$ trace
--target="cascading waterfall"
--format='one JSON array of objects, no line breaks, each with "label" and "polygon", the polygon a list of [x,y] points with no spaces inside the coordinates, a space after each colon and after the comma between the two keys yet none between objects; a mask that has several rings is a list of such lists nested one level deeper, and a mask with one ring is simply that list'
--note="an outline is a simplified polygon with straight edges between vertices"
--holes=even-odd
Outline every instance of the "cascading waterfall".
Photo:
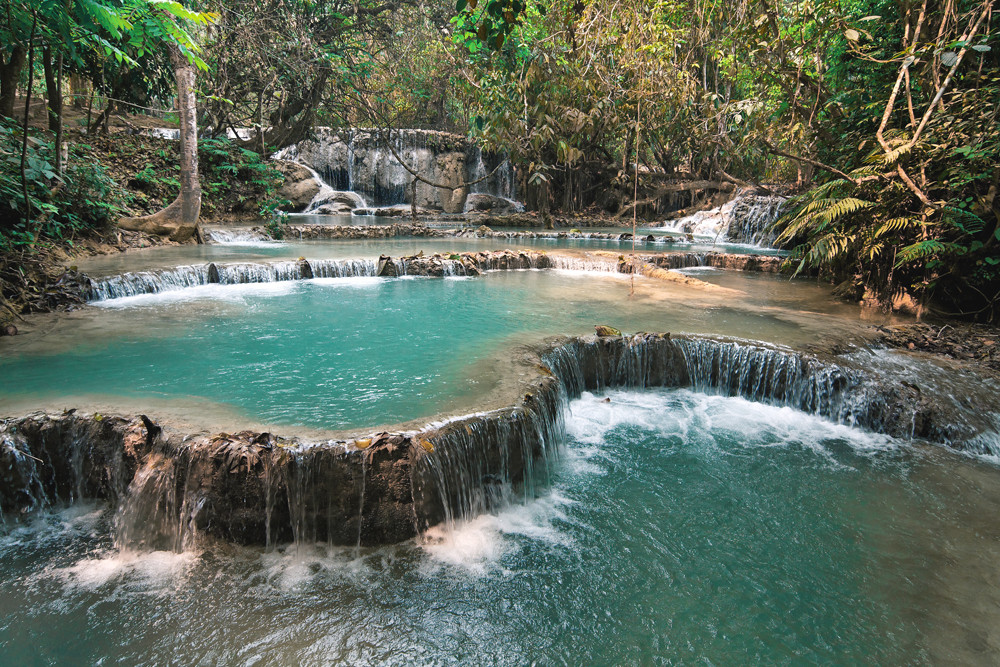
[{"label": "cascading waterfall", "polygon": [[778,218],[786,201],[784,197],[769,195],[745,195],[737,199],[731,213],[726,235],[728,239],[735,242],[763,246],[771,246],[774,242],[777,235],[771,230],[771,226]]},{"label": "cascading waterfall", "polygon": [[162,270],[126,273],[99,279],[92,279],[84,294],[85,299],[92,302],[179,290],[212,284],[233,285],[304,280],[316,278],[340,278],[390,276],[468,276],[490,271],[552,268],[554,260],[543,253],[522,253],[504,252],[471,254],[445,257],[439,256],[400,258],[324,260],[300,260],[263,263],[248,263],[187,265]]},{"label": "cascading waterfall", "polygon": [[518,407],[471,417],[451,424],[428,437],[434,454],[418,459],[413,473],[415,497],[421,497],[416,503],[423,516],[421,530],[442,521],[449,525],[460,519],[469,519],[519,500],[528,501],[537,497],[550,483],[553,466],[559,457],[559,449],[565,438],[565,400],[559,392],[541,391],[526,397],[524,404]]},{"label": "cascading waterfall", "polygon": [[205,232],[209,241],[219,244],[241,244],[276,243],[274,239],[264,231],[257,229],[209,229]]},{"label": "cascading waterfall", "polygon": [[[363,208],[395,206],[411,203],[414,179],[410,169],[433,182],[458,187],[464,182],[490,177],[470,187],[472,193],[493,197],[517,210],[521,206],[517,201],[513,167],[505,157],[482,154],[481,149],[461,136],[437,131],[404,129],[390,130],[317,128],[314,138],[282,150],[274,157],[292,160],[312,170],[330,191],[358,193],[367,203]],[[437,208],[449,213],[463,213],[466,197],[465,192],[438,188],[417,181],[416,186],[417,204],[422,207]],[[316,210],[321,204],[317,195],[309,209]],[[404,161],[409,169],[399,163],[396,156]]]},{"label": "cascading waterfall", "polygon": [[890,393],[882,382],[861,370],[838,364],[829,364],[792,351],[758,344],[693,337],[672,338],[668,335],[640,334],[627,339],[576,340],[549,353],[544,360],[565,384],[568,396],[576,396],[585,390],[599,390],[612,387],[689,387],[700,392],[742,397],[754,401],[789,407],[846,424],[905,438],[923,438],[955,446],[971,438],[953,418],[941,423],[935,412],[942,409],[922,401],[919,393],[904,386]]},{"label": "cascading waterfall", "polygon": [[129,486],[126,502],[120,504],[114,522],[116,547],[123,549],[162,550],[180,552],[194,545],[198,536],[197,521],[199,512],[207,501],[207,497],[195,488],[189,488],[191,477],[190,466],[185,474],[177,471],[183,464],[183,456],[171,457],[153,452],[142,468],[138,470]]},{"label": "cascading waterfall", "polygon": [[349,139],[346,162],[348,166],[342,173],[326,166],[322,174],[300,158],[297,146],[289,146],[271,156],[275,159],[290,161],[305,167],[318,185],[319,189],[303,210],[303,214],[324,214],[332,207],[347,207],[352,210],[367,209],[369,205],[362,195],[355,191],[352,176],[354,161],[354,152]]},{"label": "cascading waterfall", "polygon": [[736,194],[738,195],[721,207],[699,212],[664,224],[662,228],[676,233],[691,234],[698,237],[710,237],[716,240],[727,240],[731,242],[769,247],[774,241],[776,236],[769,228],[777,220],[787,199],[776,195]]},{"label": "cascading waterfall", "polygon": [[[629,273],[629,266],[613,259],[528,252],[504,251],[442,256],[438,255],[400,258],[282,261],[266,263],[249,263],[188,265],[154,271],[132,272],[92,280],[84,292],[84,298],[92,302],[179,290],[213,284],[232,285],[330,278],[415,276],[473,276],[492,271],[555,269],[604,273]],[[739,256],[716,253],[674,253],[663,255],[636,258],[641,263],[650,263],[662,269],[679,269],[705,266],[760,271],[775,271],[780,265],[780,259],[761,256]]]},{"label": "cascading waterfall", "polygon": [[131,272],[93,280],[84,295],[87,301],[98,301],[178,290],[211,284],[230,285],[287,281],[315,278],[363,277],[376,275],[376,264],[375,260],[352,259],[344,260],[285,261],[269,263],[208,264],[179,266],[169,269],[139,272]]},{"label": "cascading waterfall", "polygon": [[584,392],[611,388],[679,387],[788,407],[850,425],[908,439],[917,438],[995,455],[999,438],[981,431],[956,402],[938,401],[890,377],[881,378],[841,357],[836,364],[779,347],[741,341],[663,334],[638,334],[624,337],[572,339],[551,347],[537,358],[536,377],[515,406],[432,424],[420,431],[400,434],[382,433],[358,440],[310,443],[247,432],[210,438],[171,438],[146,419],[128,421],[118,417],[36,415],[0,423],[0,511],[6,516],[84,497],[106,497],[117,503],[116,540],[122,548],[186,549],[203,533],[242,543],[258,544],[326,542],[350,547],[403,541],[441,522],[453,523],[538,494],[547,484],[565,438],[565,417],[570,400]]},{"label": "cascading waterfall", "polygon": [[552,258],[553,268],[559,270],[580,271],[604,273],[611,272],[618,272],[616,261],[598,259],[583,257],[575,257],[569,256],[557,255]]},{"label": "cascading waterfall", "polygon": [[501,204],[502,209],[514,212],[521,212],[525,210],[523,204],[517,201],[516,183],[513,166],[505,156],[485,155],[478,145],[470,150],[467,160],[469,164],[468,178],[471,183],[470,190],[470,196],[466,202],[464,212],[468,213],[480,207],[490,210],[497,208],[497,204]]}]

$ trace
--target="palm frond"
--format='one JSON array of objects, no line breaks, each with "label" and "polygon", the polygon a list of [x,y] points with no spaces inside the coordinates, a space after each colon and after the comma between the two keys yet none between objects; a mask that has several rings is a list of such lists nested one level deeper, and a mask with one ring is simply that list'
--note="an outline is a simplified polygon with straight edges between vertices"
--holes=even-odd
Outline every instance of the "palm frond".
[{"label": "palm frond", "polygon": [[911,217],[897,217],[885,221],[875,232],[872,236],[872,240],[881,238],[887,234],[917,228],[923,224],[919,219]]},{"label": "palm frond", "polygon": [[935,255],[956,254],[961,254],[965,251],[961,245],[953,243],[944,242],[934,239],[925,239],[907,246],[899,251],[897,255],[895,267],[897,268],[907,263],[928,258]]}]

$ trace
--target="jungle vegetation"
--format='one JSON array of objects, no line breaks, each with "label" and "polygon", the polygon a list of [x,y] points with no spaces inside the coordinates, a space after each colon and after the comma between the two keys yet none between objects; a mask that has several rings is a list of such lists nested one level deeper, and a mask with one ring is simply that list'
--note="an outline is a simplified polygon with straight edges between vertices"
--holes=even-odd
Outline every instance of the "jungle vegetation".
[{"label": "jungle vegetation", "polygon": [[[0,235],[6,245],[60,237],[62,225],[102,225],[128,202],[86,194],[102,187],[114,191],[98,164],[59,164],[60,120],[64,104],[82,106],[90,132],[107,131],[109,116],[124,111],[144,111],[167,120],[176,94],[170,48],[198,67],[196,93],[201,136],[221,139],[227,129],[248,128],[232,148],[262,155],[306,137],[316,125],[443,129],[463,133],[510,155],[518,168],[527,205],[542,212],[601,211],[604,215],[662,217],[709,206],[738,191],[779,192],[794,197],[779,225],[781,242],[794,251],[792,270],[818,272],[850,298],[875,300],[888,307],[908,301],[954,315],[993,321],[1000,303],[1000,118],[1000,59],[994,3],[986,0],[314,0],[11,0],[0,22],[0,137],[2,148]],[[26,99],[43,93],[52,123],[25,133]]]}]

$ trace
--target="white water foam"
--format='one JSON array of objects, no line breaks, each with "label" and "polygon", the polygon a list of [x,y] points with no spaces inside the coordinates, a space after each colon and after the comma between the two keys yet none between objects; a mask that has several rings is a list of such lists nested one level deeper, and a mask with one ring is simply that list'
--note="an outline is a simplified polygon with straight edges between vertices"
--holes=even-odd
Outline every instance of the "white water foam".
[{"label": "white water foam", "polygon": [[11,523],[7,532],[0,535],[0,557],[4,556],[8,550],[21,548],[28,545],[35,546],[43,546],[54,544],[67,538],[74,538],[95,534],[105,516],[106,508],[95,503],[79,502],[63,509],[38,512],[26,523]]},{"label": "white water foam", "polygon": [[390,278],[380,277],[344,277],[340,278],[318,278],[302,281],[308,283],[324,287],[366,288],[379,286],[390,280]]},{"label": "white water foam", "polygon": [[162,551],[142,552],[130,551],[108,550],[89,558],[85,558],[68,567],[47,569],[45,574],[62,580],[67,588],[94,590],[126,579],[148,589],[162,589],[169,588],[197,562],[199,556],[196,552],[188,551],[179,553]]},{"label": "white water foam", "polygon": [[503,557],[518,550],[526,542],[570,547],[573,540],[557,525],[568,519],[564,508],[573,502],[554,489],[543,496],[527,503],[510,505],[494,515],[486,514],[467,520],[456,522],[453,526],[439,525],[431,528],[420,537],[419,545],[429,558],[422,570],[425,575],[436,575],[443,568],[453,568],[462,573],[485,574],[495,569]]},{"label": "white water foam", "polygon": [[587,392],[570,404],[571,418],[567,420],[567,432],[572,439],[586,446],[600,447],[609,432],[621,426],[636,427],[664,438],[687,443],[689,433],[693,430],[726,436],[746,448],[800,446],[826,456],[830,454],[823,442],[835,441],[845,443],[857,452],[874,452],[899,448],[899,442],[891,437],[862,430],[803,413],[788,407],[780,407],[757,403],[741,398],[708,395],[682,389],[676,390],[610,391],[600,395]]},{"label": "white water foam", "polygon": [[284,242],[275,240],[266,233],[256,229],[210,229],[205,231],[213,244],[224,246],[239,246],[263,248],[268,247],[278,247],[286,245]]},{"label": "white water foam", "polygon": [[250,283],[229,285],[211,284],[147,294],[95,301],[91,304],[103,308],[128,308],[156,306],[202,300],[216,300],[234,302],[245,302],[246,297],[270,297],[286,295],[298,289],[297,281],[281,281],[277,282]]}]

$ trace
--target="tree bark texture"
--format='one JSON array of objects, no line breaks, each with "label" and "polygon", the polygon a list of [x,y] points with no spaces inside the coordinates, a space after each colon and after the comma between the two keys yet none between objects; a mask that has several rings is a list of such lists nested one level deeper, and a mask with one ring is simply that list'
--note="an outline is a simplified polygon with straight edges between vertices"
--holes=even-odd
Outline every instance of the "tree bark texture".
[{"label": "tree bark texture", "polygon": [[46,46],[43,50],[43,68],[46,87],[46,92],[48,111],[48,124],[49,130],[53,132],[57,131],[59,121],[62,111],[62,102],[58,80],[57,69],[52,57],[51,49]]},{"label": "tree bark texture", "polygon": [[201,189],[198,175],[195,85],[196,68],[175,46],[170,46],[169,51],[176,78],[178,91],[177,103],[180,120],[180,155],[181,187],[177,198],[169,205],[157,213],[137,218],[125,218],[119,221],[119,226],[126,229],[166,236],[175,241],[182,242],[199,239],[198,223],[201,204]]},{"label": "tree bark texture", "polygon": [[27,56],[27,50],[21,45],[14,45],[10,50],[9,58],[0,58],[0,115],[12,118],[14,115],[15,99],[18,82]]}]

